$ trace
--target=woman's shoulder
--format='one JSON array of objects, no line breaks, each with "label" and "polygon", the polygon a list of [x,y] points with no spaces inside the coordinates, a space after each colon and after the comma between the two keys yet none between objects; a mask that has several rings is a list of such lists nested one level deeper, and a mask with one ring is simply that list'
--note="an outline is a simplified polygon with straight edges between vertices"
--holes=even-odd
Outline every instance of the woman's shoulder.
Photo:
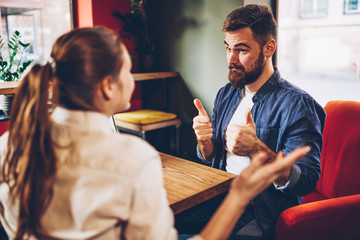
[{"label": "woman's shoulder", "polygon": [[87,151],[82,151],[82,155],[81,159],[87,159],[86,162],[91,162],[91,166],[96,166],[97,169],[102,169],[108,171],[113,171],[117,173],[122,172],[130,174],[134,171],[138,171],[143,166],[147,163],[154,161],[160,162],[160,158],[158,152],[149,143],[138,137],[129,134],[115,133],[113,134],[108,134],[100,135],[96,138],[91,138],[93,141],[86,146],[83,145],[83,149]]},{"label": "woman's shoulder", "polygon": [[157,151],[156,151],[154,147],[144,140],[138,137],[132,135],[126,134],[118,134],[121,135],[117,137],[119,140],[119,145],[123,146],[121,152],[125,151],[129,154],[127,155],[132,156],[134,157],[140,161],[148,161],[148,160],[159,156]]},{"label": "woman's shoulder", "polygon": [[140,155],[145,157],[146,155],[150,154],[157,153],[154,147],[152,146],[147,142],[139,137],[130,134],[120,133],[121,134],[115,133],[110,136],[107,140],[109,145],[109,147],[114,148],[116,153],[123,152],[125,152],[130,155]]}]

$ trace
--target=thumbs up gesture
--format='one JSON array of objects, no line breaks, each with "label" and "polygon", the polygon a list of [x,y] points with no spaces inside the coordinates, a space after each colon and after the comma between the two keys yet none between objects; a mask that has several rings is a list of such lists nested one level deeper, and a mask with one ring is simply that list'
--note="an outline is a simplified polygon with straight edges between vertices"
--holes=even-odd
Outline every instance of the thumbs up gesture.
[{"label": "thumbs up gesture", "polygon": [[251,114],[251,110],[252,109],[248,108],[246,114],[246,126],[252,127],[252,128],[256,129],[255,123]]},{"label": "thumbs up gesture", "polygon": [[259,139],[257,137],[255,124],[251,114],[251,110],[249,108],[246,113],[246,125],[242,126],[236,124],[232,124],[228,125],[225,135],[227,149],[232,153],[241,156],[247,156],[251,157],[252,153],[258,152]]},{"label": "thumbs up gesture", "polygon": [[193,119],[193,128],[198,141],[207,142],[205,141],[211,140],[211,139],[213,135],[213,131],[211,123],[207,113],[199,99],[194,99],[194,104],[198,111],[198,115]]}]

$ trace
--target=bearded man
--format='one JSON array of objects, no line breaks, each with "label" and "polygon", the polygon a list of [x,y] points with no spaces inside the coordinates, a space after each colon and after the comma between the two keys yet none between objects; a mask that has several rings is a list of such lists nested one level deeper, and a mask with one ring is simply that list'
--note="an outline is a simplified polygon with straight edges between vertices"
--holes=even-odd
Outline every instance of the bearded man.
[{"label": "bearded man", "polygon": [[325,113],[322,107],[307,93],[291,84],[281,77],[278,69],[273,66],[272,57],[276,49],[276,23],[271,10],[267,6],[251,4],[235,9],[227,16],[223,28],[225,35],[225,44],[229,69],[229,83],[219,90],[215,100],[212,118],[211,122],[200,101],[195,98],[194,103],[200,114],[193,119],[193,128],[198,141],[197,149],[199,158],[205,163],[215,168],[238,174],[250,163],[252,155],[260,151],[266,151],[269,157],[268,161],[272,161],[277,154],[287,154],[297,147],[305,145],[311,146],[311,152],[275,181],[271,186],[256,197],[249,205],[232,236],[235,239],[274,239],[274,226],[279,214],[287,208],[300,204],[303,196],[314,190],[320,175],[320,154],[322,146],[322,135],[325,118]]}]

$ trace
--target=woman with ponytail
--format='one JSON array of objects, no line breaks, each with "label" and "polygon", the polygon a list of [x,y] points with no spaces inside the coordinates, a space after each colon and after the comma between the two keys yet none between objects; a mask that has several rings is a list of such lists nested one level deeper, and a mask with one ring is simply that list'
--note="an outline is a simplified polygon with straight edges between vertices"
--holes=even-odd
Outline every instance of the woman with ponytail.
[{"label": "woman with ponytail", "polygon": [[[173,216],[168,204],[162,180],[161,162],[158,154],[149,144],[137,137],[114,132],[109,117],[130,107],[130,100],[134,87],[134,81],[130,72],[131,64],[129,54],[118,36],[105,28],[92,28],[76,29],[59,37],[53,47],[50,61],[44,65],[35,65],[23,79],[17,92],[12,106],[9,130],[0,139],[0,222],[10,239],[151,239],[162,240],[177,239],[177,233],[173,226]],[[266,156],[256,155],[248,168],[234,180],[230,191],[223,204],[204,230],[193,239],[226,239],[237,219],[241,214],[249,201],[308,151],[302,148],[269,164],[265,163]]]}]

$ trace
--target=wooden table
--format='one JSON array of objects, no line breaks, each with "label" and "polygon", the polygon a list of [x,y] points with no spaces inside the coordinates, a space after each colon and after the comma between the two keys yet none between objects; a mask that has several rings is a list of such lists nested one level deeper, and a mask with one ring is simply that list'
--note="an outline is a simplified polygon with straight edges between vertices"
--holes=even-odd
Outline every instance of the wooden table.
[{"label": "wooden table", "polygon": [[160,152],[163,167],[164,183],[167,194],[168,201],[171,208],[175,214],[179,213],[216,196],[228,191],[231,181],[236,175],[200,164],[172,156]]}]

